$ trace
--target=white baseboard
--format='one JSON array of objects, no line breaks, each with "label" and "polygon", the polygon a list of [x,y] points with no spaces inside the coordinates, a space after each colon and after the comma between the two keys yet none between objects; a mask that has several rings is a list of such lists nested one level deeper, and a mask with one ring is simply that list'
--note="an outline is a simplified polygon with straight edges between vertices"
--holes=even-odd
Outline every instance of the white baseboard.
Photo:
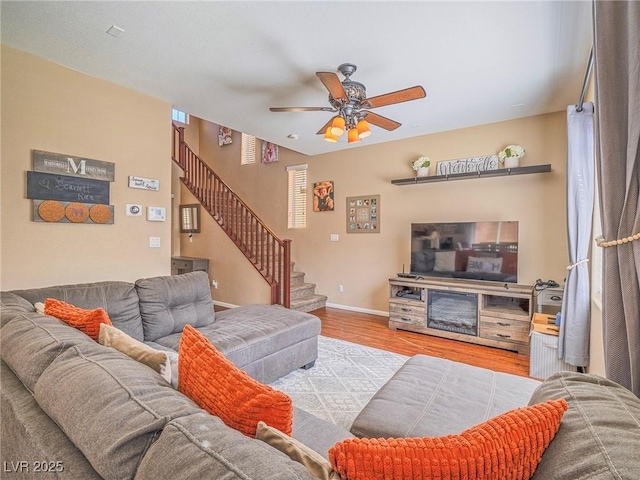
[{"label": "white baseboard", "polygon": [[379,316],[388,317],[390,312],[386,311],[381,311],[345,305],[331,303],[327,303],[326,306],[331,308],[335,308],[345,310],[357,312],[361,313],[365,313]]},{"label": "white baseboard", "polygon": [[228,308],[235,308],[239,306],[237,305],[224,302],[216,301],[214,299],[213,304],[215,305]]},{"label": "white baseboard", "polygon": [[[329,303],[326,304],[327,307],[369,314],[386,317],[389,317],[389,311],[381,311],[345,305]],[[227,308],[235,308],[239,306],[237,305],[213,300],[214,305],[215,305]]]}]

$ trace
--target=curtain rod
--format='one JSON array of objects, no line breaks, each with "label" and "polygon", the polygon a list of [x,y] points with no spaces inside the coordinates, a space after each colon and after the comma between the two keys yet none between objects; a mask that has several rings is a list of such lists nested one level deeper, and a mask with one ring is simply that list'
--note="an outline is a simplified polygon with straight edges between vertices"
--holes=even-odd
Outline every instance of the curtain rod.
[{"label": "curtain rod", "polygon": [[586,95],[587,88],[593,65],[593,45],[592,45],[590,53],[584,80],[580,97],[576,110],[577,112],[581,112],[583,109],[584,100]]}]

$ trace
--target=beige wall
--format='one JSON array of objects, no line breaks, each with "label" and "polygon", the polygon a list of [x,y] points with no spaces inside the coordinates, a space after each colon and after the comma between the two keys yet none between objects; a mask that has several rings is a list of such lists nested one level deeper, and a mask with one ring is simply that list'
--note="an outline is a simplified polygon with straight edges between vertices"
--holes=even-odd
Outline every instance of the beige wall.
[{"label": "beige wall", "polygon": [[[240,134],[234,131],[234,144],[222,147],[217,146],[217,125],[201,121],[199,152],[238,194],[284,238],[292,238],[295,269],[306,272],[306,280],[318,284],[318,293],[328,295],[330,304],[383,314],[387,311],[388,279],[410,263],[410,223],[417,222],[496,220],[518,220],[520,228],[519,281],[531,284],[538,278],[563,281],[567,262],[565,196],[566,129],[564,112],[551,114],[430,135],[399,141],[367,146],[309,157],[281,148],[279,163],[240,166]],[[552,164],[552,172],[532,175],[475,179],[406,186],[393,186],[390,180],[414,176],[409,163],[422,154],[432,159],[432,176],[437,161],[496,153],[510,142],[522,145],[528,150],[520,165]],[[218,301],[239,304],[261,301],[268,294],[266,286],[214,225],[205,225],[206,229],[190,246],[183,243],[183,254],[209,256],[213,265],[212,279],[218,280],[220,287],[215,294]],[[286,193],[287,179],[285,166],[308,163],[308,228],[287,231]],[[369,194],[381,194],[380,216],[381,230],[380,234],[347,234],[346,229],[345,197]],[[332,179],[335,184],[335,212],[311,212],[312,183]],[[339,233],[339,242],[330,242],[331,233]],[[338,285],[344,285],[344,293],[338,293]]]},{"label": "beige wall", "polygon": [[[170,218],[163,222],[146,221],[146,206],[166,206],[168,216],[171,212],[170,105],[119,86],[57,65],[23,52],[2,45],[2,120],[1,209],[2,221],[1,244],[1,286],[3,290],[112,279],[131,281],[144,276],[170,274],[171,234]],[[115,206],[115,224],[107,225],[32,222],[32,201],[26,198],[26,172],[32,168],[31,149],[81,156],[115,163],[115,181],[110,185],[111,204]],[[128,175],[160,179],[160,192],[153,192],[128,188]],[[145,217],[125,217],[125,203],[139,203],[145,207]],[[149,248],[149,236],[161,237],[161,248]]]}]

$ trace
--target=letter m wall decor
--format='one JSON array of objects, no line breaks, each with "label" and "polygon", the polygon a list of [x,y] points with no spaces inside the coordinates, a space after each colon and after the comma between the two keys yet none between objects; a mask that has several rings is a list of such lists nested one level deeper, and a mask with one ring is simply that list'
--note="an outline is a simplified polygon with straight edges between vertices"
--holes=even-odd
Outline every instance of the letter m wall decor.
[{"label": "letter m wall decor", "polygon": [[110,184],[115,178],[115,163],[62,154],[33,150],[33,171],[27,171],[27,197],[33,201],[33,221],[56,223],[61,222],[107,224],[114,224],[114,209],[110,202]]}]

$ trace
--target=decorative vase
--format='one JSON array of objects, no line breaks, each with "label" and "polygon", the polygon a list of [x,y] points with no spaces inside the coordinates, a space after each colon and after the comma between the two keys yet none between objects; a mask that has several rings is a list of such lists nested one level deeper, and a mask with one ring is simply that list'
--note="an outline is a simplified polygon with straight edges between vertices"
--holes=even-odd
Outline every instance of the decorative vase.
[{"label": "decorative vase", "polygon": [[428,177],[429,167],[420,167],[416,172],[416,176],[419,177]]},{"label": "decorative vase", "polygon": [[506,157],[504,160],[504,167],[507,168],[517,168],[519,165],[519,158],[517,157]]}]

